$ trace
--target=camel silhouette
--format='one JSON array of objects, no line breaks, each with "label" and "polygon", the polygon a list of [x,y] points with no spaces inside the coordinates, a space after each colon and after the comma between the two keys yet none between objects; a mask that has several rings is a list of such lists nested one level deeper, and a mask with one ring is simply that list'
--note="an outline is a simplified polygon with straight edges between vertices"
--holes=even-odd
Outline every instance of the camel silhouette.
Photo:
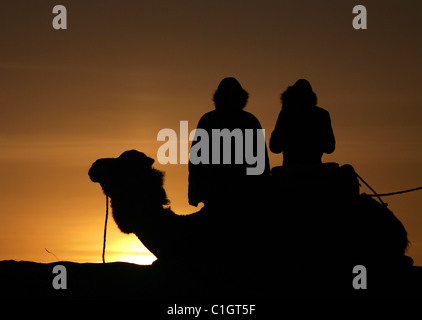
[{"label": "camel silhouette", "polygon": [[[105,158],[95,161],[89,171],[90,180],[100,184],[105,194],[110,197],[113,217],[120,230],[125,233],[134,233],[145,246],[157,257],[157,261],[172,268],[195,264],[219,273],[218,265],[223,265],[224,273],[244,279],[244,275],[254,273],[266,278],[265,283],[275,280],[276,275],[290,274],[289,278],[278,277],[279,284],[301,292],[312,283],[317,286],[321,275],[327,277],[324,283],[330,278],[332,287],[338,286],[335,275],[342,271],[350,281],[352,266],[359,265],[395,268],[410,267],[414,260],[404,255],[408,244],[407,231],[390,210],[365,194],[359,194],[359,185],[353,167],[349,165],[339,166],[333,163],[304,169],[279,167],[273,168],[272,175],[259,206],[245,206],[240,204],[226,208],[207,207],[188,215],[177,215],[171,209],[163,185],[164,174],[153,167],[154,160],[143,153],[135,150],[124,151],[118,158]],[[250,258],[255,255],[260,258]]]}]

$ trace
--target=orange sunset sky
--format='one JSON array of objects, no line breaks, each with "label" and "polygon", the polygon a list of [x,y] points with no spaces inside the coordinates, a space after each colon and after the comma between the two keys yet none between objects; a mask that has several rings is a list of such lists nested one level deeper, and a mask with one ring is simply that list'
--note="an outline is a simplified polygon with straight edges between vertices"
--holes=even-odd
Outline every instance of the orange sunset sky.
[{"label": "orange sunset sky", "polygon": [[[178,1],[92,0],[88,1],[2,0],[0,7],[0,259],[29,260],[39,262],[53,262],[57,259],[44,249],[54,252],[58,259],[80,262],[100,262],[105,212],[105,198],[99,186],[89,180],[87,173],[91,164],[100,157],[116,157],[128,149],[137,149],[154,158],[162,142],[156,141],[157,133],[164,128],[178,129],[180,120],[189,120],[189,130],[194,129],[200,117],[213,108],[212,95],[221,79],[227,76],[236,77],[251,95],[246,110],[257,116],[266,132],[267,143],[280,109],[279,94],[299,78],[308,78],[318,96],[319,104],[330,112],[337,143],[336,151],[322,160],[352,164],[360,175],[380,193],[422,186],[422,67],[421,60],[422,2],[418,0],[349,1],[345,0],[299,1],[231,1]],[[408,253],[418,265],[422,265],[422,191],[384,199],[406,228],[411,242]],[[135,237],[121,234],[111,218],[108,229],[106,261],[125,261],[150,264],[154,258]],[[187,165],[161,165],[156,162],[156,168],[166,171],[165,187],[174,211],[183,215],[196,210],[187,203]],[[366,5],[368,15],[368,30],[354,30],[352,8],[358,4]],[[58,4],[67,6],[68,30],[54,30],[52,8]],[[270,154],[271,166],[280,165],[283,156]],[[263,259],[259,252],[251,252],[251,259]]]}]

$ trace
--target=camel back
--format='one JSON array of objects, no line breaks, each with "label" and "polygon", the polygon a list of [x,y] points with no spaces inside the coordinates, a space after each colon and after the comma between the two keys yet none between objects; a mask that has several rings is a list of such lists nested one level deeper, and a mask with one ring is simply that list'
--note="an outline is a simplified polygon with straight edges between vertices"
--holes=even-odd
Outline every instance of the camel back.
[{"label": "camel back", "polygon": [[276,196],[280,193],[297,197],[304,198],[318,199],[318,201],[327,200],[349,200],[356,199],[359,195],[359,182],[355,171],[352,166],[347,164],[341,166],[337,163],[324,163],[320,165],[310,166],[278,166],[271,169],[273,191],[276,190]]}]

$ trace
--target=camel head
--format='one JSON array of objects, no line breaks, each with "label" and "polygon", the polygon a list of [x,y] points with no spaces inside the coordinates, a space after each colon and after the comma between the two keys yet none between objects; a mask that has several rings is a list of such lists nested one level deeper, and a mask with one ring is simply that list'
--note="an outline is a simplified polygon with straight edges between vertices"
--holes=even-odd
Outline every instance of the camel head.
[{"label": "camel head", "polygon": [[153,168],[154,159],[150,158],[143,153],[136,150],[124,151],[118,158],[104,158],[96,160],[89,170],[89,176],[92,181],[100,184],[105,194],[111,198],[111,204],[113,211],[113,216],[121,231],[125,233],[133,233],[141,216],[145,220],[146,217],[153,214],[169,202],[163,187],[163,180],[164,176],[163,172]]}]

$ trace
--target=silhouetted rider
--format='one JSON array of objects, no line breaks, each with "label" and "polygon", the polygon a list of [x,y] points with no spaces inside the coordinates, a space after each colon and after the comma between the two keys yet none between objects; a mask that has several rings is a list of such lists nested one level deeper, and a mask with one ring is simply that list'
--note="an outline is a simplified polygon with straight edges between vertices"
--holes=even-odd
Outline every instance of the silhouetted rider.
[{"label": "silhouetted rider", "polygon": [[[196,206],[201,202],[212,205],[220,205],[243,202],[249,197],[256,195],[255,188],[261,189],[259,186],[264,176],[269,176],[270,169],[265,141],[262,137],[263,145],[259,145],[262,156],[258,163],[253,165],[247,163],[244,153],[252,151],[257,156],[257,130],[261,130],[261,125],[257,118],[250,113],[243,110],[247,103],[249,95],[235,78],[225,78],[220,83],[213,97],[215,109],[203,115],[196,128],[205,130],[209,135],[208,163],[192,164],[192,151],[199,140],[192,143],[189,166],[189,179],[188,196],[190,204]],[[231,164],[223,164],[223,155],[227,150],[224,145],[229,142],[220,138],[220,164],[213,163],[213,142],[213,129],[227,129],[231,132],[240,129],[243,137],[242,141],[232,138],[229,152],[231,152]],[[257,165],[261,165],[262,172],[258,175],[247,175],[247,169]],[[235,143],[243,143],[242,149],[241,160],[236,163],[236,150]],[[246,141],[246,129],[253,129],[254,139],[252,143]]]},{"label": "silhouetted rider", "polygon": [[317,106],[317,97],[308,81],[300,78],[293,86],[289,86],[285,92],[281,94],[282,107],[270,139],[270,150],[275,153],[283,153],[283,165],[310,165],[321,164],[321,160],[323,153],[331,154],[335,149],[335,139],[331,124],[329,112],[324,109]]}]

